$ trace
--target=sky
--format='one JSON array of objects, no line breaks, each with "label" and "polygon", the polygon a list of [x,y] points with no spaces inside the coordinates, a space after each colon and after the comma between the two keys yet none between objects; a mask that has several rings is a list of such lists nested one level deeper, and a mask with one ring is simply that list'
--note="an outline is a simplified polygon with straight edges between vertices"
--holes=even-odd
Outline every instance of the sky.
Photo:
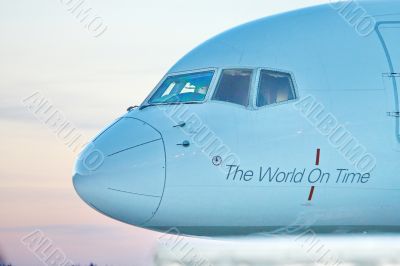
[{"label": "sky", "polygon": [[98,28],[106,30],[99,37],[93,35],[99,32],[90,31],[68,9],[67,0],[0,0],[0,144],[2,148],[0,158],[0,259],[19,265],[43,265],[24,243],[24,237],[38,230],[46,236],[74,262],[85,264],[94,261],[99,265],[150,265],[160,234],[126,225],[97,213],[79,199],[72,186],[72,170],[77,154],[66,146],[43,121],[39,119],[23,104],[23,100],[35,93],[39,93],[51,102],[54,107],[84,135],[89,139],[114,119],[123,114],[128,106],[140,104],[171,66],[194,47],[213,36],[230,28],[258,18],[299,8],[329,2],[321,0],[259,0],[247,1],[209,0],[195,1],[171,0],[167,1],[105,0],[85,0],[84,5],[90,7],[101,23]]}]

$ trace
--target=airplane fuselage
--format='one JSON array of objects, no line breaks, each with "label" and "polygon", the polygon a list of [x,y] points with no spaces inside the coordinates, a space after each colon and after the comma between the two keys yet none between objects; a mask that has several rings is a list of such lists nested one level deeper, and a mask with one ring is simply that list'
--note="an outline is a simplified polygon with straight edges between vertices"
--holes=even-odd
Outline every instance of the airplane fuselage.
[{"label": "airplane fuselage", "polygon": [[[400,122],[398,86],[400,82],[400,15],[393,14],[400,10],[400,3],[393,1],[361,2],[373,24],[371,29],[350,23],[341,15],[339,6],[324,5],[258,20],[233,29],[215,37],[196,48],[177,63],[166,75],[140,107],[129,111],[96,137],[93,142],[81,155],[77,163],[74,185],[81,197],[94,208],[108,216],[133,225],[159,231],[175,228],[184,234],[205,236],[242,235],[274,231],[292,226],[308,226],[318,232],[330,233],[349,232],[400,232]],[[101,155],[101,162],[95,167],[87,167],[85,160],[94,150]]]}]

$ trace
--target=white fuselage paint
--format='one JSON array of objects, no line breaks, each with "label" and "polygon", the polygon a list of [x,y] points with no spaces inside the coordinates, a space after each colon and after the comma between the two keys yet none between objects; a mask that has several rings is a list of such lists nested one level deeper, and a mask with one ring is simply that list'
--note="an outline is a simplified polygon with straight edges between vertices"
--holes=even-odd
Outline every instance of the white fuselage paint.
[{"label": "white fuselage paint", "polygon": [[[321,232],[400,232],[400,175],[399,96],[397,89],[400,83],[400,1],[368,1],[359,3],[377,23],[369,35],[359,34],[334,7],[327,5],[292,12],[255,21],[223,33],[202,44],[180,60],[166,75],[211,69],[216,72],[205,102],[201,104],[157,106],[131,110],[94,140],[94,146],[104,154],[104,161],[98,169],[89,172],[82,164],[90,149],[83,152],[77,163],[74,185],[81,197],[100,212],[127,223],[159,231],[175,227],[183,234],[217,236],[259,233],[293,225],[307,225]],[[297,100],[259,108],[254,104],[259,74],[253,75],[250,107],[210,100],[221,72],[225,68],[240,68],[281,70],[292,74],[295,80]],[[186,140],[191,144],[188,148],[180,145]],[[185,126],[176,126],[181,122],[185,122]],[[317,149],[321,151],[317,162]],[[312,186],[314,190],[309,201]]]}]

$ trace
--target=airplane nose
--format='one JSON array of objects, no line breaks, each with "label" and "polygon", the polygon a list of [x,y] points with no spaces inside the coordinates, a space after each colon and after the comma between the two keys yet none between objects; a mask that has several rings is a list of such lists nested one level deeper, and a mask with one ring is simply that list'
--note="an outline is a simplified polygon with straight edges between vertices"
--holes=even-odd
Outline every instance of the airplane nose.
[{"label": "airplane nose", "polygon": [[85,202],[98,211],[112,218],[131,224],[140,226],[146,224],[155,214],[161,202],[165,181],[165,148],[161,133],[146,122],[133,118],[122,118],[108,128],[83,150],[77,160],[73,177],[73,183],[76,191]]}]

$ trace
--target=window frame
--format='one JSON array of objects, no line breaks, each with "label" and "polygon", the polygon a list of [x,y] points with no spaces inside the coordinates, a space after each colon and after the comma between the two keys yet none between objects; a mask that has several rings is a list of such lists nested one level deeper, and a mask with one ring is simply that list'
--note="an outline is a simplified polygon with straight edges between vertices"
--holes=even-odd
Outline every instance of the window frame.
[{"label": "window frame", "polygon": [[[207,93],[205,97],[202,101],[194,101],[197,103],[201,104],[207,102],[211,93],[213,90],[216,81],[219,76],[219,70],[216,68],[203,68],[201,69],[195,69],[187,71],[170,72],[165,75],[164,76],[154,88],[151,92],[146,98],[141,105],[151,104],[154,105],[168,105],[168,103],[151,103],[149,102],[150,100],[160,87],[166,80],[167,78],[175,76],[183,75],[200,73],[213,71],[214,73],[208,89]],[[185,104],[185,102],[181,102],[183,103],[178,103],[181,104]],[[172,104],[179,104],[177,103],[169,103]]]},{"label": "window frame", "polygon": [[[285,70],[273,68],[263,67],[259,68],[257,68],[257,76],[256,81],[254,86],[253,103],[253,107],[256,111],[257,110],[268,108],[272,108],[278,106],[291,103],[296,102],[300,99],[298,88],[295,77],[292,71]],[[261,72],[264,71],[277,72],[289,75],[291,79],[293,86],[294,99],[277,103],[264,105],[259,107],[257,104],[258,94],[259,96],[259,91],[261,83]]]},{"label": "window frame", "polygon": [[[214,74],[204,100],[195,102],[201,104],[208,102],[218,104],[222,104],[234,106],[247,110],[251,110],[256,111],[262,109],[270,108],[299,101],[301,97],[298,88],[294,73],[291,71],[281,69],[266,67],[242,66],[226,66],[222,67],[215,67],[194,69],[186,71],[171,72],[164,75],[164,76],[145,99],[141,105],[149,104],[149,101],[168,77],[189,74],[193,74],[201,72],[214,71]],[[289,75],[292,81],[295,98],[291,100],[259,107],[257,105],[257,101],[260,84],[261,70],[284,73]],[[219,84],[221,76],[224,70],[248,70],[252,71],[252,75],[250,79],[249,102],[247,106],[225,101],[218,100],[214,100],[213,97]],[[169,105],[160,103],[154,105]],[[185,105],[185,102],[180,103]]]},{"label": "window frame", "polygon": [[[233,66],[231,67],[223,67],[219,68],[216,82],[213,87],[213,89],[210,93],[209,97],[209,101],[213,103],[224,104],[226,104],[238,107],[245,109],[253,109],[253,102],[254,86],[258,72],[258,68],[253,67],[241,66]],[[214,99],[213,98],[215,94],[220,83],[223,72],[227,70],[246,70],[251,71],[251,74],[249,86],[249,90],[248,94],[249,100],[247,106],[246,106],[236,103],[225,101]]]}]

